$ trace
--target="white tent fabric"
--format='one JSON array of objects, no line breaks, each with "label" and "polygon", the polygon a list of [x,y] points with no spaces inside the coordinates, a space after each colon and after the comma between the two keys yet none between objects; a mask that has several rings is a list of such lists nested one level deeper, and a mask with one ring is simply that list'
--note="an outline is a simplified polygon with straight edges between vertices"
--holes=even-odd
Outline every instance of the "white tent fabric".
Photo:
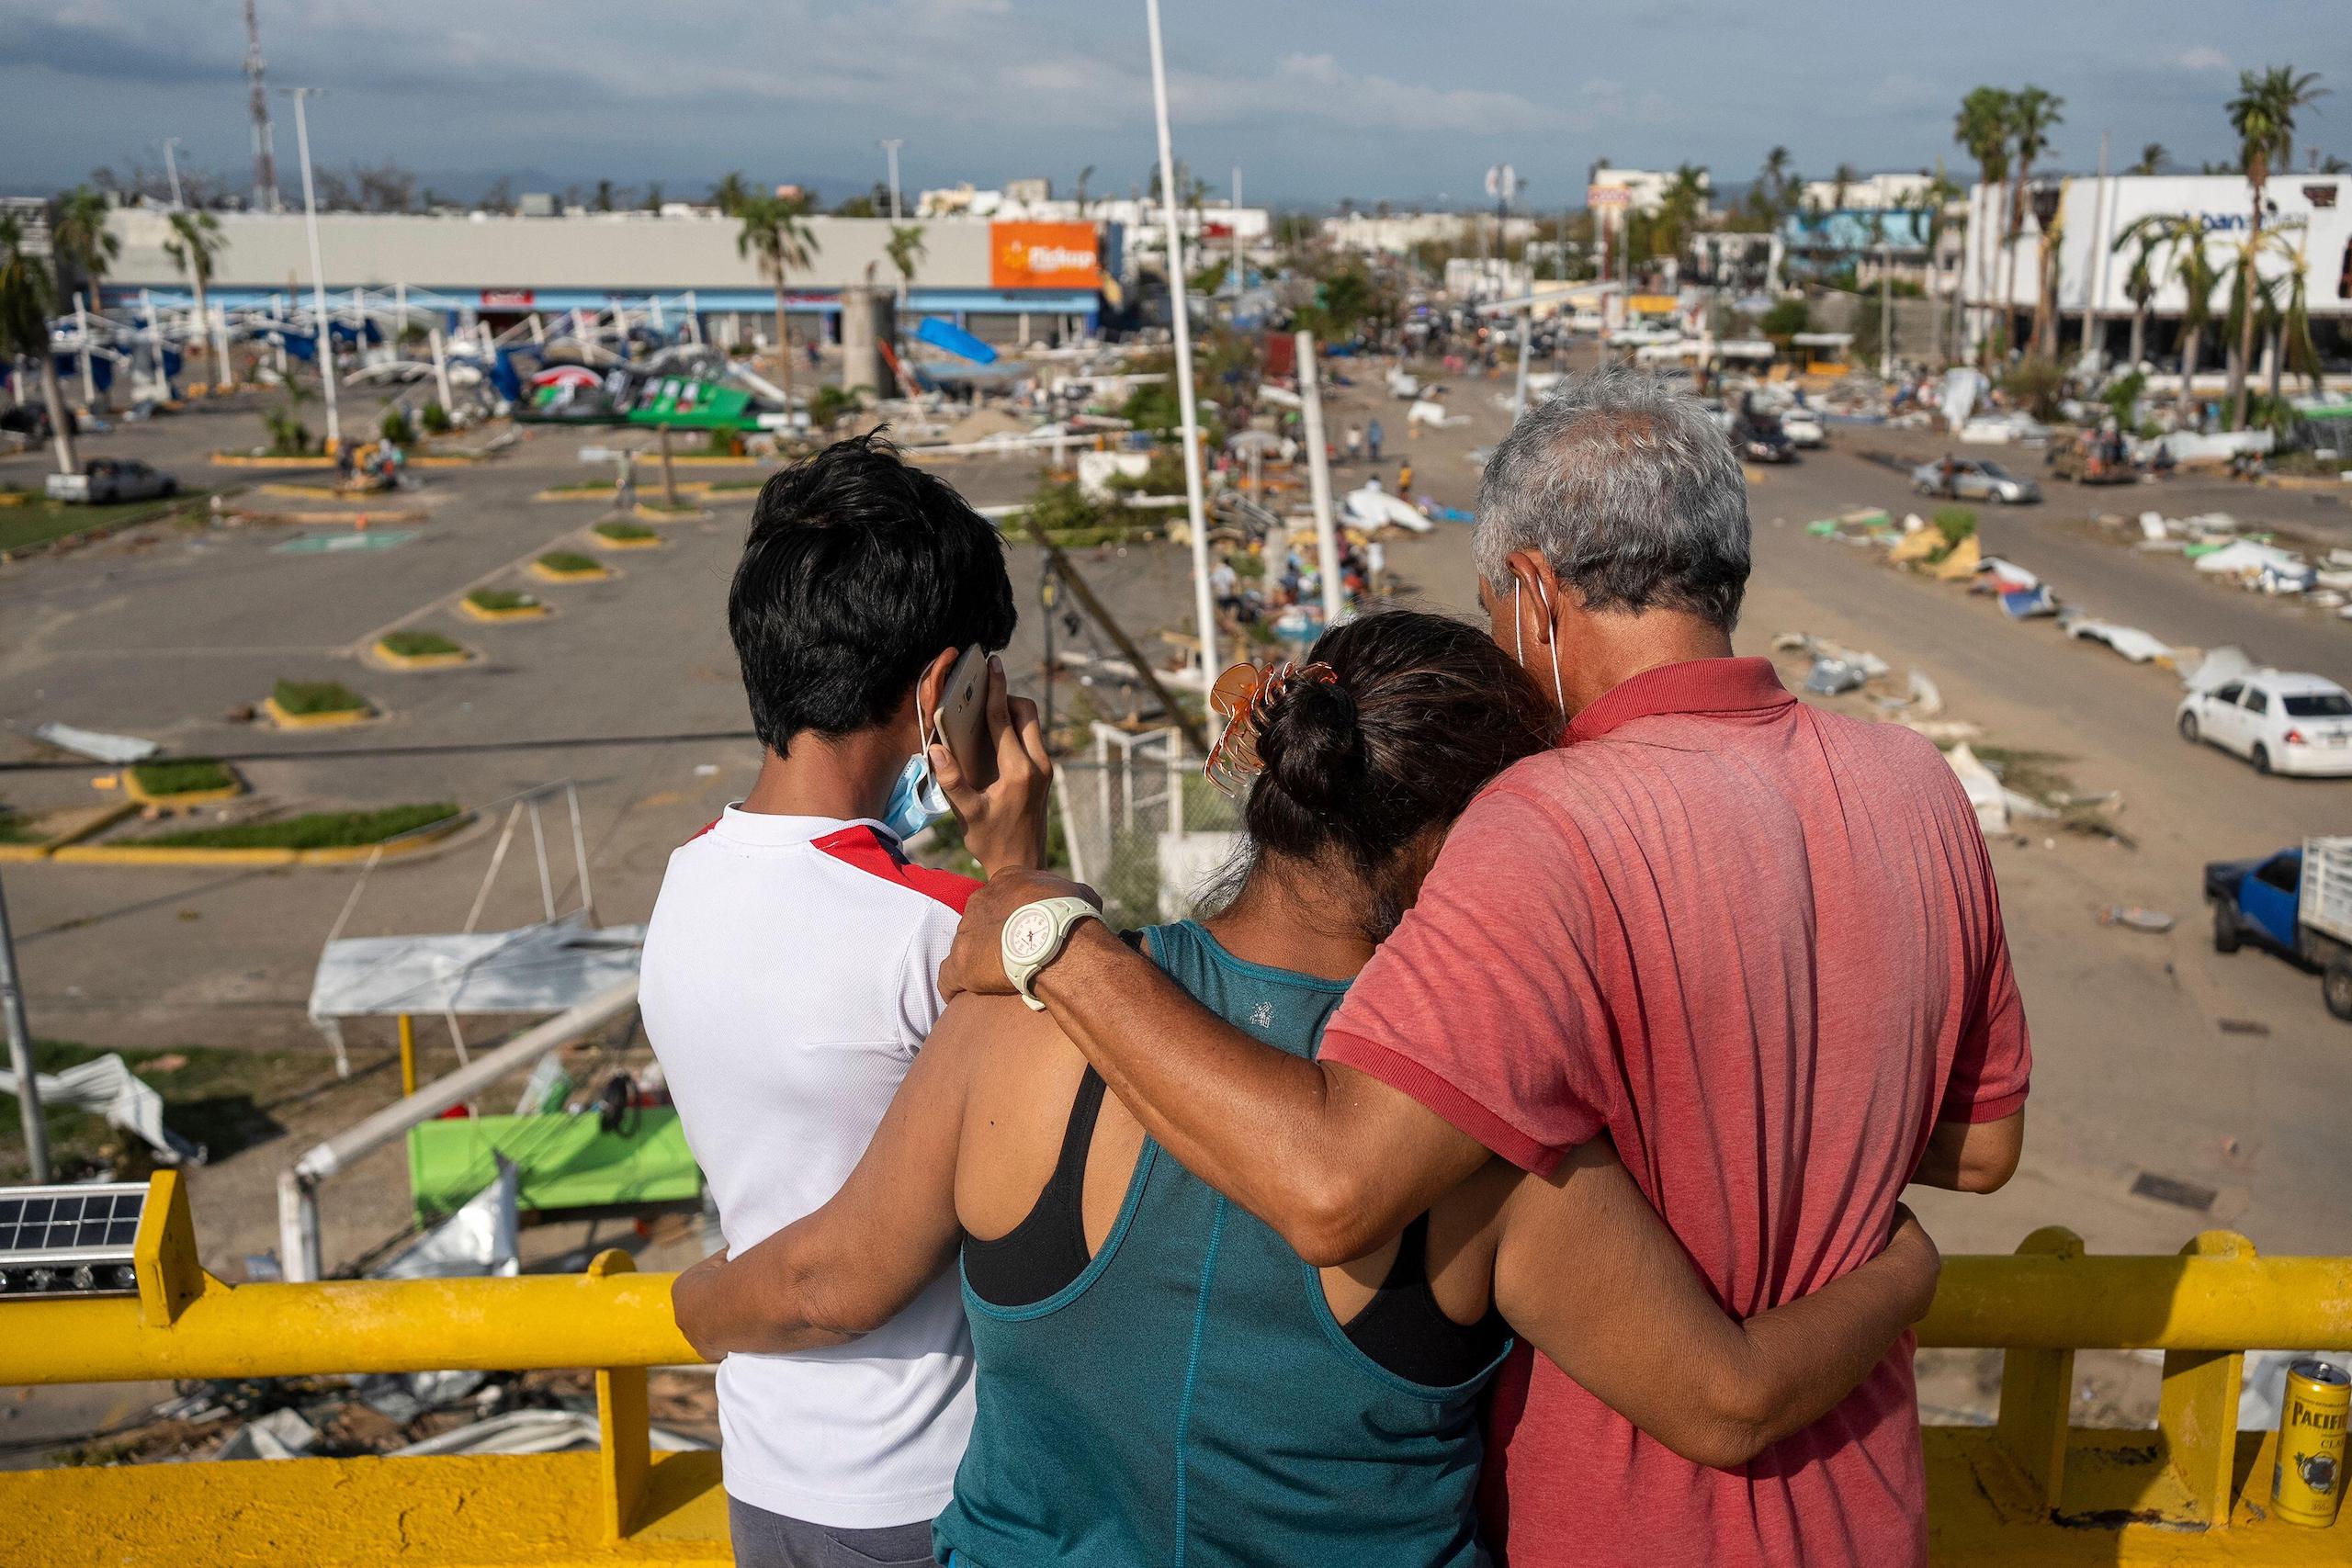
[{"label": "white tent fabric", "polygon": [[1420,534],[1431,531],[1433,525],[1409,501],[1387,493],[1374,481],[1341,496],[1341,507],[1347,522],[1367,529],[1395,525]]},{"label": "white tent fabric", "polygon": [[637,976],[646,928],[642,925],[589,928],[583,910],[553,920],[503,932],[336,939],[327,942],[315,975],[308,1012],[314,1022],[356,1016],[553,1013],[576,1006]]},{"label": "white tent fabric", "polygon": [[[201,1164],[207,1158],[205,1149],[170,1131],[163,1122],[164,1100],[158,1091],[133,1074],[121,1056],[111,1054],[53,1074],[36,1074],[36,1086],[45,1110],[66,1106],[100,1113],[111,1125],[136,1135],[151,1146],[164,1164]],[[19,1092],[17,1076],[11,1071],[0,1068],[0,1091],[13,1096]]]},{"label": "white tent fabric", "polygon": [[518,1168],[503,1155],[495,1155],[498,1176],[481,1192],[386,1262],[368,1271],[368,1278],[395,1280],[461,1277],[511,1277],[519,1273]]}]

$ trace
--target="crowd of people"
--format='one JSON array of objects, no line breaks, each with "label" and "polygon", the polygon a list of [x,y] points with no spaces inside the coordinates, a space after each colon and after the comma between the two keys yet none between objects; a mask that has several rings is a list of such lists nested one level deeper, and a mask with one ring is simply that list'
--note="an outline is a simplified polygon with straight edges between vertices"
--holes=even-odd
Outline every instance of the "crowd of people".
[{"label": "crowd of people", "polygon": [[[761,495],[727,612],[764,761],[752,791],[671,859],[643,955],[642,1016],[717,1205],[726,1247],[676,1280],[678,1325],[718,1370],[726,1487],[737,1560],[749,1565],[1314,1564],[1921,1564],[1927,1554],[1924,1487],[1908,1329],[1932,1298],[1939,1259],[1900,1197],[1910,1183],[1990,1191],[2018,1163],[2031,1055],[1984,840],[1960,784],[1925,739],[1799,704],[1763,660],[1732,656],[1750,547],[1741,469],[1704,410],[1655,380],[1619,370],[1574,380],[1522,416],[1486,468],[1475,545],[1483,623],[1389,609],[1328,628],[1297,660],[1225,672],[1210,777],[1242,798],[1244,850],[1194,917],[1122,932],[1046,862],[1050,762],[1034,705],[1010,694],[1000,659],[1016,615],[997,531],[877,436],[838,444],[772,478]],[[907,838],[952,810],[984,884],[910,863]]]}]

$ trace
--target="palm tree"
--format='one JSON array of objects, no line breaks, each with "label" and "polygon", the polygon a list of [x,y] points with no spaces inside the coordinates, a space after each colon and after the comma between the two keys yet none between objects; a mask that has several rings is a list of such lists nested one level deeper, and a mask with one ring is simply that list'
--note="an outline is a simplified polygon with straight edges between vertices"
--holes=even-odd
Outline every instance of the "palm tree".
[{"label": "palm tree", "polygon": [[2137,175],[2154,175],[2169,158],[2168,151],[2161,143],[2151,142],[2143,145],[2140,159],[2129,169],[2129,173]]},{"label": "palm tree", "polygon": [[735,216],[745,202],[757,195],[740,171],[733,171],[727,174],[711,190],[710,201],[723,215]]},{"label": "palm tree", "polygon": [[785,282],[789,270],[808,266],[819,245],[806,219],[808,206],[805,197],[752,195],[740,197],[731,213],[741,224],[738,243],[739,254],[755,259],[762,273],[775,291],[775,320],[781,386],[788,399],[792,384],[792,358],[787,329]]},{"label": "palm tree", "polygon": [[2014,301],[2015,243],[2022,229],[2028,189],[2035,159],[2051,149],[2047,132],[2061,122],[2064,100],[2030,84],[2010,96],[2008,130],[2015,155],[2010,207],[2007,218],[2007,279],[2004,288],[2005,351],[2015,337],[2016,307]]},{"label": "palm tree", "polygon": [[2299,242],[2284,280],[2287,298],[2280,314],[2271,373],[2270,394],[2274,400],[2279,397],[2281,367],[2289,366],[2305,378],[2313,395],[2324,389],[2319,356],[2312,339],[2308,307],[2308,257]]},{"label": "palm tree", "polygon": [[[1994,210],[1997,192],[2005,192],[2010,154],[2009,137],[2012,96],[2004,89],[1981,85],[1965,96],[1955,121],[1955,140],[1979,164],[1979,186],[1986,192],[1985,222],[1997,230]],[[1987,234],[1978,252],[1978,292],[1981,299],[1990,299],[1993,248],[1998,242],[1996,234]],[[1979,341],[1979,358],[1988,355],[1989,333]],[[1972,222],[1975,212],[1972,202]]]},{"label": "palm tree", "polygon": [[[196,344],[200,353],[208,342],[209,323],[207,291],[216,256],[226,247],[218,220],[209,212],[180,210],[170,214],[169,226],[173,237],[163,246],[165,254],[192,284],[197,321]],[[213,368],[216,382],[230,373],[227,364]]]},{"label": "palm tree", "polygon": [[[2291,167],[2295,114],[2325,94],[2315,73],[2298,75],[2290,65],[2240,73],[2239,96],[2226,106],[2232,128],[2240,139],[2245,172],[2252,186],[2250,241],[2240,262],[2244,274],[2237,286],[2240,297],[2251,302],[2255,260],[2263,227],[2265,188],[2273,167]],[[2242,311],[2236,358],[2231,372],[2232,426],[2244,426],[2248,406],[2247,363],[2254,348],[2255,313],[2251,309]]]},{"label": "palm tree", "polygon": [[2141,233],[2150,237],[2152,250],[2162,250],[2173,278],[2180,283],[2186,296],[2182,319],[2181,385],[2178,405],[2182,421],[2194,428],[2198,403],[2192,388],[2204,331],[2213,321],[2212,299],[2222,276],[2209,251],[2209,237],[2199,216],[2190,213],[2150,214],[2125,230],[2126,239]]},{"label": "palm tree", "polygon": [[2144,358],[2146,327],[2151,306],[2159,284],[2154,269],[2154,256],[2167,243],[2163,232],[2164,214],[2143,216],[2127,227],[2116,239],[2111,251],[2120,254],[2126,245],[2136,244],[2136,251],[2122,287],[2134,306],[2129,350],[2129,365],[2136,369]]},{"label": "palm tree", "polygon": [[57,377],[50,324],[57,291],[49,269],[27,253],[27,237],[20,215],[0,212],[0,355],[31,357],[37,361],[60,472],[76,473],[79,466]]},{"label": "palm tree", "polygon": [[1860,182],[1860,174],[1850,163],[1840,163],[1836,168],[1832,176],[1833,191],[1830,207],[1833,211],[1844,209],[1849,186]]},{"label": "palm tree", "polygon": [[86,307],[94,312],[100,307],[100,285],[120,251],[120,241],[107,224],[110,204],[103,191],[85,184],[55,198],[51,223],[52,256],[58,267],[62,304],[62,280],[69,269],[86,294]]},{"label": "palm tree", "polygon": [[1651,229],[1654,254],[1679,259],[1696,228],[1698,215],[1703,205],[1706,192],[1704,169],[1685,163],[1679,166],[1668,187],[1662,197]]}]

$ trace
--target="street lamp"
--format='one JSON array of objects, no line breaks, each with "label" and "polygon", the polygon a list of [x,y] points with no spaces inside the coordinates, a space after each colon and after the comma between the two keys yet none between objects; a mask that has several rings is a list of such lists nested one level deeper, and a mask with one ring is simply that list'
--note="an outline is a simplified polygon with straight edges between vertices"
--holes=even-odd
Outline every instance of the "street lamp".
[{"label": "street lamp", "polygon": [[905,143],[903,138],[881,139],[879,144],[885,149],[888,159],[890,197],[890,217],[894,223],[899,220],[901,212],[899,164],[899,152]]},{"label": "street lamp", "polygon": [[331,326],[328,320],[311,162],[308,141],[305,105],[308,97],[322,91],[310,86],[279,89],[292,96],[295,108],[309,248],[313,276],[313,295],[317,331],[315,343],[324,394],[327,450],[340,453],[340,424]]}]

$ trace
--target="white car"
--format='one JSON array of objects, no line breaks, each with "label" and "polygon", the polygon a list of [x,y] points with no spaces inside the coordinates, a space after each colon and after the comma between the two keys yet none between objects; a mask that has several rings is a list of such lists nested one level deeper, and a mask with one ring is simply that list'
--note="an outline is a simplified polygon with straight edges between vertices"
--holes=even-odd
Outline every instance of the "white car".
[{"label": "white car", "polygon": [[2257,773],[2321,776],[2352,776],[2352,692],[2318,675],[2256,670],[2209,689],[2193,690],[2180,702],[2177,723],[2185,740],[2207,742],[2248,759]]},{"label": "white car", "polygon": [[1805,449],[1820,448],[1826,445],[1826,432],[1818,416],[1811,410],[1792,407],[1780,413],[1781,427],[1794,446]]}]

